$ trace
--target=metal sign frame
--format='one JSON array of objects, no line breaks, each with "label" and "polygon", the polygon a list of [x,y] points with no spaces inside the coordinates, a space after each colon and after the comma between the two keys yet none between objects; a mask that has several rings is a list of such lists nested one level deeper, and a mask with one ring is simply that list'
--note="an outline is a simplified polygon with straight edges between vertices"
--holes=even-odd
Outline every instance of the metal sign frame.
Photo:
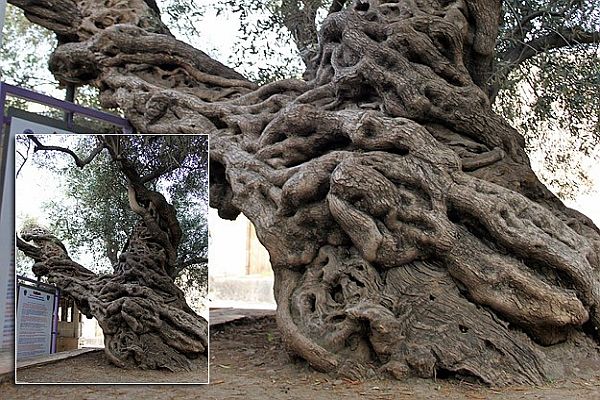
[{"label": "metal sign frame", "polygon": [[[14,145],[14,136],[10,132],[10,127],[12,116],[22,118],[18,113],[12,112],[7,116],[6,101],[8,97],[17,98],[63,111],[67,117],[64,121],[54,120],[70,131],[77,132],[83,131],[73,124],[73,115],[79,115],[90,119],[104,122],[120,128],[123,134],[131,134],[135,132],[128,120],[109,113],[85,107],[2,82],[0,82],[0,141],[3,145],[0,157],[0,238],[0,274],[6,274],[8,281],[4,283],[4,276],[0,276],[0,284],[7,287],[0,287],[0,294],[15,289],[15,295],[11,300],[16,307],[17,283],[15,272],[15,228],[14,224],[15,212],[14,206],[15,202],[14,195],[15,184]],[[89,133],[99,133],[89,129]],[[52,331],[57,331],[55,326]]]},{"label": "metal sign frame", "polygon": [[[0,135],[4,144],[3,149],[3,153],[0,157],[2,164],[0,167],[0,188],[4,188],[7,183],[3,181],[7,175],[7,168],[15,168],[6,164],[9,149],[10,139],[5,130],[10,124],[12,116],[5,116],[5,104],[8,96],[15,97],[65,111],[73,115],[78,114],[96,120],[106,122],[121,128],[123,134],[130,134],[135,131],[128,120],[109,113],[85,107],[66,101],[61,100],[26,89],[2,82],[0,82],[0,116],[2,123],[0,129]],[[66,122],[67,129],[71,130],[75,128],[71,117]],[[3,189],[0,193],[0,211],[2,208],[2,204],[4,200]],[[5,254],[0,254],[0,260],[4,259]]]}]

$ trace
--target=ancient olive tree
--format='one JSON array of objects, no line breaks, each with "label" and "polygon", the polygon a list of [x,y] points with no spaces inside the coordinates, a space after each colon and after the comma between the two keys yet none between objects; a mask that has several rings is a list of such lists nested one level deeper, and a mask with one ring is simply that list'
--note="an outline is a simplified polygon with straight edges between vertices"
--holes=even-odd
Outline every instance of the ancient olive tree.
[{"label": "ancient olive tree", "polygon": [[[50,231],[35,225],[25,227],[17,238],[17,247],[35,261],[32,270],[37,277],[45,277],[74,299],[83,314],[97,319],[105,338],[105,352],[111,362],[120,367],[136,367],[147,369],[191,370],[195,368],[194,359],[207,356],[207,321],[195,313],[187,304],[183,292],[174,282],[180,271],[180,244],[184,235],[174,208],[159,191],[157,179],[169,175],[177,184],[186,179],[189,169],[197,175],[206,174],[207,156],[207,140],[205,136],[126,136],[108,135],[84,136],[79,146],[88,152],[77,152],[61,143],[73,144],[73,136],[69,142],[59,135],[57,145],[56,137],[28,135],[35,152],[59,153],[68,155],[77,167],[84,168],[99,163],[109,176],[111,166],[121,172],[120,180],[114,181],[111,193],[122,191],[126,193],[130,210],[137,217],[130,227],[127,241],[117,254],[110,274],[96,274],[72,259],[62,241]],[[98,198],[98,202],[108,201],[107,206],[118,210],[118,198],[106,199]],[[79,191],[90,190],[80,187]],[[90,180],[88,184],[99,183]]]},{"label": "ancient olive tree", "polygon": [[100,89],[103,106],[120,108],[140,133],[209,133],[211,138],[210,201],[223,218],[235,218],[241,211],[255,224],[258,237],[269,251],[275,275],[278,324],[288,350],[318,369],[356,377],[384,371],[398,378],[411,374],[427,377],[450,373],[473,376],[492,384],[540,383],[550,376],[569,348],[594,350],[600,324],[600,233],[588,218],[568,208],[540,183],[531,169],[521,136],[491,109],[487,81],[493,63],[501,10],[500,0],[359,0],[331,12],[321,26],[314,67],[305,75],[308,80],[282,80],[259,87],[202,52],[173,38],[160,20],[153,1],[10,0],[23,9],[30,20],[54,31],[60,41],[49,62],[54,75],[63,82],[92,83]]},{"label": "ancient olive tree", "polygon": [[[600,81],[598,77],[600,66],[600,11],[597,0],[505,0],[502,7],[494,61],[483,78],[490,101],[495,110],[510,121],[524,137],[533,165],[541,180],[563,199],[574,197],[586,191],[592,182],[586,164],[596,162],[600,157],[600,95]],[[338,11],[352,2],[347,0],[213,0],[217,12],[232,12],[241,19],[239,36],[231,60],[246,75],[262,82],[268,82],[278,78],[301,77],[303,64],[307,74],[314,73],[318,65],[318,28],[327,13]],[[170,22],[174,11],[191,18],[197,10],[191,7],[188,0],[179,0],[177,11],[168,5],[160,6]],[[244,62],[258,54],[264,54],[260,63]]]}]

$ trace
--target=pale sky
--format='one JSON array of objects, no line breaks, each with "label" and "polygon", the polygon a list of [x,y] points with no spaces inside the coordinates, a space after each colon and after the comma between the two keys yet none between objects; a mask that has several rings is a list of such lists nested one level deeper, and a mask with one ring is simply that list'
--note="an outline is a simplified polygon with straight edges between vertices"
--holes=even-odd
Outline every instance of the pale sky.
[{"label": "pale sky", "polygon": [[[196,28],[202,36],[198,43],[189,43],[188,39],[185,35],[173,28],[170,28],[177,38],[194,46],[216,58],[220,61],[226,63],[229,57],[234,54],[234,46],[236,41],[236,37],[239,33],[240,22],[233,14],[224,12],[217,16],[215,11],[208,7],[202,16],[195,17],[194,22]],[[214,0],[197,0],[194,2],[200,6],[209,6],[215,2]]]},{"label": "pale sky", "polygon": [[600,165],[597,164],[588,171],[593,180],[594,184],[590,192],[578,196],[573,200],[564,201],[566,205],[579,211],[586,215],[593,220],[596,226],[600,227]]},{"label": "pale sky", "polygon": [[38,219],[41,224],[48,224],[49,221],[42,210],[41,204],[57,197],[59,192],[56,185],[58,181],[56,176],[48,170],[35,168],[32,162],[27,162],[16,179],[16,191],[15,195],[16,201],[16,226],[18,230],[21,226],[20,220],[28,215]]}]

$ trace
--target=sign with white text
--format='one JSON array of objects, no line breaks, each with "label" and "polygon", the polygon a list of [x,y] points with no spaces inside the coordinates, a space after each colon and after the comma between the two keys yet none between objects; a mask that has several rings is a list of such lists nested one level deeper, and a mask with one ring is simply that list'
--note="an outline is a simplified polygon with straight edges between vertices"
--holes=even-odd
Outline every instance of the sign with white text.
[{"label": "sign with white text", "polygon": [[30,286],[20,285],[19,289],[17,307],[17,328],[16,332],[17,354],[17,360],[20,360],[46,354],[50,354],[52,337],[53,312],[54,308],[54,293],[47,292]]}]

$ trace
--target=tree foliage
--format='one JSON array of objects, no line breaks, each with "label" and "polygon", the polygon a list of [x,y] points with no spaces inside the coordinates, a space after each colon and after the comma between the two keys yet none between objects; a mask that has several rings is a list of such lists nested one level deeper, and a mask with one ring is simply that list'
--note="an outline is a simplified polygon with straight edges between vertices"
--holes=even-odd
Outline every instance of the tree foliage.
[{"label": "tree foliage", "polygon": [[2,81],[30,89],[36,88],[40,92],[56,86],[56,82],[52,75],[47,68],[47,54],[55,47],[57,42],[52,32],[39,26],[33,24],[24,17],[22,11],[11,5],[7,5],[3,33],[4,37],[0,51],[0,68],[2,72]]},{"label": "tree foliage", "polygon": [[[111,271],[127,241],[138,217],[131,211],[127,196],[127,181],[119,168],[106,152],[99,154],[94,161],[83,168],[74,168],[72,163],[56,161],[67,156],[47,151],[33,158],[39,167],[50,168],[60,177],[60,196],[44,205],[45,212],[51,222],[49,229],[66,242],[75,256],[90,256],[94,260],[90,266],[98,272],[107,273]],[[178,212],[178,218],[184,234],[179,249],[178,269],[177,276],[185,272],[186,280],[178,282],[188,287],[195,286],[200,289],[207,285],[207,223],[206,216],[208,204],[207,177],[207,142],[204,136],[142,137],[130,136],[120,136],[123,154],[134,161],[135,168],[147,179],[147,185],[166,194]],[[84,135],[70,138],[71,146],[77,154],[83,154],[95,145],[95,136]],[[44,140],[55,141],[54,137],[48,136]],[[27,142],[20,141],[20,147],[25,147]]]},{"label": "tree foliage", "polygon": [[563,198],[572,198],[592,183],[586,171],[589,164],[598,163],[600,138],[600,98],[597,94],[600,90],[600,7],[593,0],[524,1],[510,0],[504,2],[505,11],[497,47],[496,65],[490,80],[490,95],[495,101],[497,110],[517,127],[527,141],[527,148],[534,158],[539,158],[542,166],[539,172],[546,183]]}]

